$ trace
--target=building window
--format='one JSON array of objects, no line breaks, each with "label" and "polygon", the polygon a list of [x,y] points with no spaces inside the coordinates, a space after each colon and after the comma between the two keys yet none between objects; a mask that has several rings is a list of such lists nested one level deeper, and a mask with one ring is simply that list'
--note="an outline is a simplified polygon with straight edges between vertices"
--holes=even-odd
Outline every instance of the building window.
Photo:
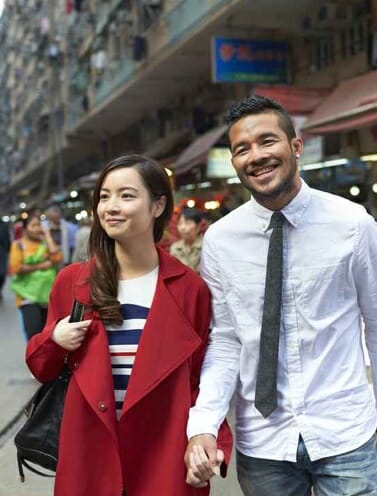
[{"label": "building window", "polygon": [[311,54],[311,68],[313,72],[315,72],[330,66],[334,64],[334,40],[332,36],[327,37],[312,41]]},{"label": "building window", "polygon": [[368,29],[368,20],[364,18],[355,22],[348,28],[342,31],[340,36],[342,58],[346,59],[359,53],[365,50],[367,45]]}]

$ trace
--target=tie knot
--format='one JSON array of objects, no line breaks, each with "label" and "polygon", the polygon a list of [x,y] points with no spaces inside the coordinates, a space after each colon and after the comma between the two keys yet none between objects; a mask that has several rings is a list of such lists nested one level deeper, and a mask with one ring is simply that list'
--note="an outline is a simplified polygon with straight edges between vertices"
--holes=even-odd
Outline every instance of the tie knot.
[{"label": "tie knot", "polygon": [[272,214],[270,222],[269,229],[273,229],[277,228],[282,227],[283,224],[285,220],[285,216],[279,211],[277,211]]}]

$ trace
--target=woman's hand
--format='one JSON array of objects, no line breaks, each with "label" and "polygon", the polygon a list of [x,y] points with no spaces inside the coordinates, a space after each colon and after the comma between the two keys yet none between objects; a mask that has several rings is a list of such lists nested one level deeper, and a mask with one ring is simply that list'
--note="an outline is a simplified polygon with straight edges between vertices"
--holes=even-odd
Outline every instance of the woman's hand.
[{"label": "woman's hand", "polygon": [[78,322],[69,322],[70,316],[68,316],[63,319],[59,321],[55,327],[51,337],[53,341],[63,348],[68,351],[74,351],[78,349],[82,344],[85,338],[88,327],[91,324],[92,320],[85,320]]},{"label": "woman's hand", "polygon": [[224,455],[222,451],[217,448],[217,442],[215,436],[208,434],[201,434],[191,438],[185,453],[185,460],[187,471],[186,483],[194,487],[202,488],[208,485],[208,481],[214,476],[220,474],[220,466],[224,459]]}]

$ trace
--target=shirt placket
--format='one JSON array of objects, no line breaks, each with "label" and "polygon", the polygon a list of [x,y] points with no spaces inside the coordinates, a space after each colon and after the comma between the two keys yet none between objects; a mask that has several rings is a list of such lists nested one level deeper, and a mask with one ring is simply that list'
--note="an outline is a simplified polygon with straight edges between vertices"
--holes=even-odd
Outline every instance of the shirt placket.
[{"label": "shirt placket", "polygon": [[283,274],[283,282],[282,305],[283,338],[282,343],[285,348],[286,363],[286,367],[288,378],[288,389],[287,391],[295,420],[296,429],[293,428],[287,444],[287,452],[290,458],[296,456],[298,435],[302,428],[304,423],[305,409],[304,393],[305,389],[303,374],[302,362],[300,354],[299,329],[298,329],[294,291],[289,268],[289,244],[287,238],[289,227],[285,232],[283,248],[284,263]]}]

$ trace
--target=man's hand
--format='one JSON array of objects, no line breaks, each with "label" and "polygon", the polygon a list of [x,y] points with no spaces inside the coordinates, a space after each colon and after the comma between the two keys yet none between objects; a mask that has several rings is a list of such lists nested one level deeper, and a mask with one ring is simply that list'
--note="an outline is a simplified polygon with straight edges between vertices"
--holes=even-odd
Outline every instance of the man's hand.
[{"label": "man's hand", "polygon": [[215,437],[210,434],[200,434],[191,438],[185,453],[185,460],[187,471],[186,483],[194,487],[203,487],[207,486],[209,480],[215,475],[219,475],[220,471],[219,465],[224,461],[224,455],[222,451],[217,449],[217,442]]}]

